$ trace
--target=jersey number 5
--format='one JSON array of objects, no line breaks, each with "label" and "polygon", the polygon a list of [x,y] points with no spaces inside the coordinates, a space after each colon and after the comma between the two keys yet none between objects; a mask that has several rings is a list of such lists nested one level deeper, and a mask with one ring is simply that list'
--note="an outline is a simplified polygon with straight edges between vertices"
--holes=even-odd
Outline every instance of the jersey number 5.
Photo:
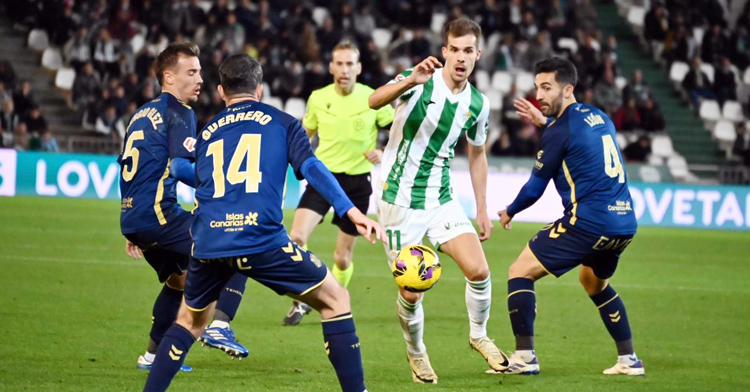
[{"label": "jersey number 5", "polygon": [[[213,170],[212,175],[215,189],[213,198],[223,197],[225,194],[225,177],[230,184],[234,185],[245,182],[245,193],[258,193],[259,184],[262,182],[262,174],[259,169],[260,159],[261,135],[257,134],[244,134],[240,139],[234,152],[231,159],[226,176],[223,170],[224,164],[224,140],[219,140],[210,144],[207,150],[206,156],[213,156]],[[248,160],[244,171],[239,171],[244,160]]]},{"label": "jersey number 5", "polygon": [[619,177],[617,182],[624,183],[625,181],[625,176],[623,166],[614,141],[611,135],[604,135],[602,138],[604,150],[605,172],[611,178]]},{"label": "jersey number 5", "polygon": [[140,130],[131,132],[128,138],[123,154],[122,159],[123,161],[129,158],[133,158],[130,167],[123,166],[122,175],[123,180],[127,182],[131,181],[134,177],[138,169],[139,155],[139,150],[133,146],[134,142],[140,140],[144,140],[144,131]]}]

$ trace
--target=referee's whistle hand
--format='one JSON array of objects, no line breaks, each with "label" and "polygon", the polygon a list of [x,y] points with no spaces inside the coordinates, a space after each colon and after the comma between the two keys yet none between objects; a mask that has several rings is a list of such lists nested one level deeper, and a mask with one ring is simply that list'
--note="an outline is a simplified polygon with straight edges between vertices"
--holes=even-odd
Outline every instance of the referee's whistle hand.
[{"label": "referee's whistle hand", "polygon": [[369,161],[374,164],[378,164],[381,163],[383,153],[382,150],[376,149],[377,150],[368,151],[364,153],[364,155],[368,161]]}]

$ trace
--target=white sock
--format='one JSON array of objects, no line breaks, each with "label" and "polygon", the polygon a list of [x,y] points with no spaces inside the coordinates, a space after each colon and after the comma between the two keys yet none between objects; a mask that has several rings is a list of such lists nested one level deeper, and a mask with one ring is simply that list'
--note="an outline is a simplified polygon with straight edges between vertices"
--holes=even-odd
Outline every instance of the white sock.
[{"label": "white sock", "polygon": [[515,356],[519,357],[525,362],[531,362],[534,358],[536,353],[532,350],[516,350],[515,352]]},{"label": "white sock", "polygon": [[224,321],[216,320],[215,320],[210,324],[209,328],[228,328],[230,324]]},{"label": "white sock", "polygon": [[407,346],[407,351],[411,354],[421,354],[426,352],[426,348],[423,341],[424,325],[424,312],[421,304],[424,296],[415,304],[408,303],[399,293],[397,300],[397,312]]},{"label": "white sock", "polygon": [[490,315],[490,311],[492,288],[489,275],[485,280],[474,282],[467,280],[465,294],[465,299],[470,321],[470,336],[473,340],[487,335],[486,325]]},{"label": "white sock", "polygon": [[633,358],[637,358],[636,353],[631,353],[633,354],[623,355],[618,355],[618,363],[621,363],[628,366],[634,365],[637,360],[635,361],[634,362]]},{"label": "white sock", "polygon": [[146,361],[152,364],[155,359],[155,353],[151,353],[147,351],[143,356]]}]

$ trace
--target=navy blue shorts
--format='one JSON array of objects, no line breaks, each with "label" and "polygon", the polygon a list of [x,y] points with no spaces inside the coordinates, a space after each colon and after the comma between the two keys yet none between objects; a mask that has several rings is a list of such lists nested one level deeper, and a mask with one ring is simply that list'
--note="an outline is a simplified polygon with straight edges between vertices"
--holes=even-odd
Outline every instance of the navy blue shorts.
[{"label": "navy blue shorts", "polygon": [[186,279],[185,295],[186,303],[192,310],[201,311],[218,299],[223,288],[234,273],[239,272],[270,288],[280,295],[288,294],[303,295],[320,286],[323,282],[327,273],[327,268],[323,262],[310,252],[299,247],[291,241],[286,246],[261,253],[248,255],[206,260],[191,258]]},{"label": "navy blue shorts", "polygon": [[156,272],[160,282],[165,282],[172,273],[180,274],[187,269],[192,245],[190,230],[193,220],[193,214],[182,211],[169,219],[166,225],[140,232],[125,235],[125,237],[143,250],[144,257]]},{"label": "navy blue shorts", "polygon": [[566,216],[546,226],[531,239],[528,244],[530,249],[546,271],[556,277],[560,276],[581,264],[592,268],[596,276],[601,279],[609,279],[615,272],[621,254],[632,241],[634,235],[610,235],[592,234],[569,224],[570,217]]}]

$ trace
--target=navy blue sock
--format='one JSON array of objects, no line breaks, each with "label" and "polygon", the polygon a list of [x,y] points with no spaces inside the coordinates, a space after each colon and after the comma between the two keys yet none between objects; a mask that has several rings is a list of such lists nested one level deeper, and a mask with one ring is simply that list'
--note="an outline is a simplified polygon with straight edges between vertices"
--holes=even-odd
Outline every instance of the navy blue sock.
[{"label": "navy blue sock", "polygon": [[148,377],[144,390],[144,392],[157,392],[166,391],[175,375],[180,369],[189,350],[195,341],[194,337],[188,330],[177,324],[173,324],[165,334],[160,344],[151,370]]},{"label": "navy blue sock", "polygon": [[156,347],[158,346],[167,330],[174,324],[182,299],[183,291],[168,287],[165,283],[155,302],[152,313],[153,321],[150,333],[150,337]]},{"label": "navy blue sock", "polygon": [[343,392],[362,392],[366,390],[364,383],[364,373],[361,358],[359,337],[357,337],[354,322],[351,313],[346,313],[341,315],[322,321],[322,325],[325,344],[325,349],[330,361],[335,369]]},{"label": "navy blue sock", "polygon": [[214,319],[227,322],[231,322],[234,318],[239,307],[246,287],[247,278],[248,277],[240,273],[235,273],[227,283],[221,294],[216,306],[216,313]]},{"label": "navy blue sock", "polygon": [[590,297],[599,310],[602,319],[607,329],[617,345],[618,351],[618,355],[626,355],[634,353],[632,341],[632,335],[625,307],[623,302],[615,290],[609,284],[603,291]]},{"label": "navy blue sock", "polygon": [[508,281],[508,308],[512,327],[516,340],[516,350],[534,350],[534,324],[536,313],[536,301],[534,289],[534,280],[523,278],[513,278]]}]

